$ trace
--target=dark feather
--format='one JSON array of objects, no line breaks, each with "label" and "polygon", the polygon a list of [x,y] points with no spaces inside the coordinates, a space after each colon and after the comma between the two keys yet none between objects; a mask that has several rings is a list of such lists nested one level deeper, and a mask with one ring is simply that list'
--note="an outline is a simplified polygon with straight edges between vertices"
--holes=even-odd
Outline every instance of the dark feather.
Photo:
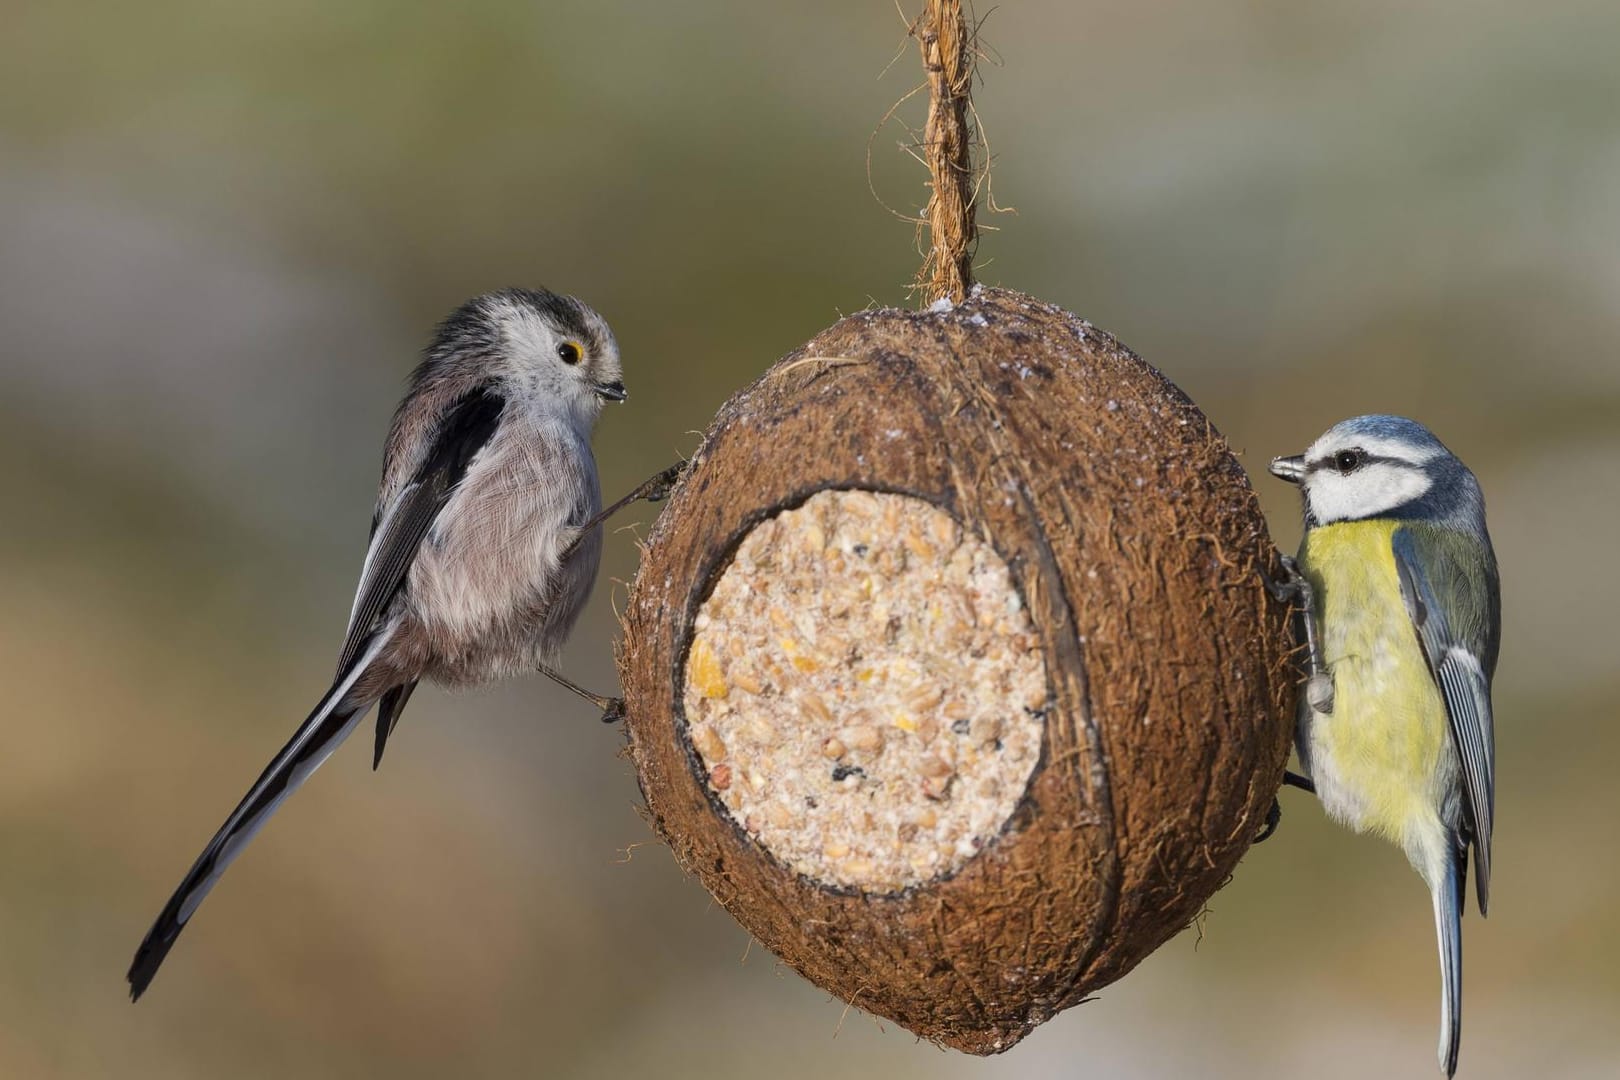
[{"label": "dark feather", "polygon": [[391,689],[382,696],[379,706],[375,738],[373,767],[374,771],[378,768],[388,740],[400,716],[418,684],[417,679]]},{"label": "dark feather", "polygon": [[133,1001],[142,995],[190,918],[225,869],[279,805],[342,742],[366,709],[366,703],[357,704],[347,697],[382,647],[382,641],[371,642],[354,668],[343,673],[291,739],[271,761],[186,874],[138,948],[127,976]]}]

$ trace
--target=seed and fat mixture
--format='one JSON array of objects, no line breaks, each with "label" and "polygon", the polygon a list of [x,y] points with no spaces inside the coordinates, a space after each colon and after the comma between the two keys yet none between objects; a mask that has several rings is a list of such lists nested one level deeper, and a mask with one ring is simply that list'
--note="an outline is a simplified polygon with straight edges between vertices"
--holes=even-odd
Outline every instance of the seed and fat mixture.
[{"label": "seed and fat mixture", "polygon": [[1027,612],[999,555],[936,506],[910,496],[860,491],[824,491],[750,531],[698,613],[684,680],[687,729],[712,791],[749,835],[792,869],[818,881],[874,893],[896,892],[958,869],[996,836],[1019,802],[1038,758],[1047,704],[1046,664]]}]

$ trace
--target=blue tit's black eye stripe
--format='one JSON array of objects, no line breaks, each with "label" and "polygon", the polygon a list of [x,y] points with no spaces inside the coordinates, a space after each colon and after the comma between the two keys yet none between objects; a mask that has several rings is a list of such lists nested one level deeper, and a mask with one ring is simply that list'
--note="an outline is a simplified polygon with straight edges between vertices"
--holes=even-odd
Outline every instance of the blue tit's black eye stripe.
[{"label": "blue tit's black eye stripe", "polygon": [[[1345,475],[1371,464],[1392,464],[1413,469],[1422,468],[1418,463],[1394,456],[1371,454],[1357,447],[1306,463],[1306,473],[1315,473],[1324,469],[1331,469]],[[1350,462],[1343,462],[1339,459],[1353,453],[1356,457]]]}]

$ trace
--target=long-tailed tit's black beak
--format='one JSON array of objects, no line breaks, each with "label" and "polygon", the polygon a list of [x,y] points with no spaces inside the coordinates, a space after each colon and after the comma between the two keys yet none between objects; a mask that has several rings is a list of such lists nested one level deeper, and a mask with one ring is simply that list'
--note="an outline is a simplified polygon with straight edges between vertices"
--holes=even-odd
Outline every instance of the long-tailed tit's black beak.
[{"label": "long-tailed tit's black beak", "polygon": [[1275,458],[1270,462],[1269,471],[1275,476],[1290,483],[1298,484],[1303,481],[1306,471],[1305,461],[1303,455],[1296,455]]},{"label": "long-tailed tit's black beak", "polygon": [[615,381],[610,383],[596,383],[594,389],[600,398],[607,401],[622,402],[627,399],[627,392],[622,382]]}]

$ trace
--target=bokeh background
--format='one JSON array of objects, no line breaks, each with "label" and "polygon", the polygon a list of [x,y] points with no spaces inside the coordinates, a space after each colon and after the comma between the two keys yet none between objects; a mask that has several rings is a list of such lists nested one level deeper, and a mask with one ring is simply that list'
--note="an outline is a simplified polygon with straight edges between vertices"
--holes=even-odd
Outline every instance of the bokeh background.
[{"label": "bokeh background", "polygon": [[[757,948],[648,835],[618,732],[538,679],[471,695],[418,694],[378,774],[356,741],[290,803],[216,892],[140,1006],[125,1001],[124,965],[179,874],[325,685],[362,553],[383,433],[405,376],[434,321],[469,294],[512,283],[544,284],[588,297],[618,328],[632,402],[607,413],[596,440],[610,497],[687,450],[725,396],[842,312],[900,302],[917,261],[911,231],[867,190],[867,136],[919,75],[900,11],[885,0],[789,5],[724,0],[422,3],[10,3],[0,6],[0,655],[6,682],[0,774],[0,1073],[8,1077],[510,1076],[609,1077],[1430,1077],[1439,995],[1427,896],[1396,850],[1329,826],[1309,798],[1288,791],[1279,836],[1251,853],[1202,919],[1120,983],[989,1062],[943,1052],[829,999]],[[1620,1076],[1620,883],[1613,557],[1620,524],[1620,7],[1608,0],[1323,4],[1030,0],[995,9],[984,32],[997,54],[978,91],[1005,213],[982,245],[980,277],[1056,301],[1117,334],[1191,393],[1244,454],[1285,549],[1298,541],[1295,493],[1264,476],[1263,463],[1356,411],[1399,411],[1427,420],[1481,475],[1504,573],[1506,641],[1498,687],[1500,790],[1493,916],[1468,918],[1463,1076]],[[618,534],[566,666],[586,683],[612,685],[613,601],[634,569],[633,535]],[[894,123],[873,139],[872,182],[888,204],[911,211],[926,193]]]}]

